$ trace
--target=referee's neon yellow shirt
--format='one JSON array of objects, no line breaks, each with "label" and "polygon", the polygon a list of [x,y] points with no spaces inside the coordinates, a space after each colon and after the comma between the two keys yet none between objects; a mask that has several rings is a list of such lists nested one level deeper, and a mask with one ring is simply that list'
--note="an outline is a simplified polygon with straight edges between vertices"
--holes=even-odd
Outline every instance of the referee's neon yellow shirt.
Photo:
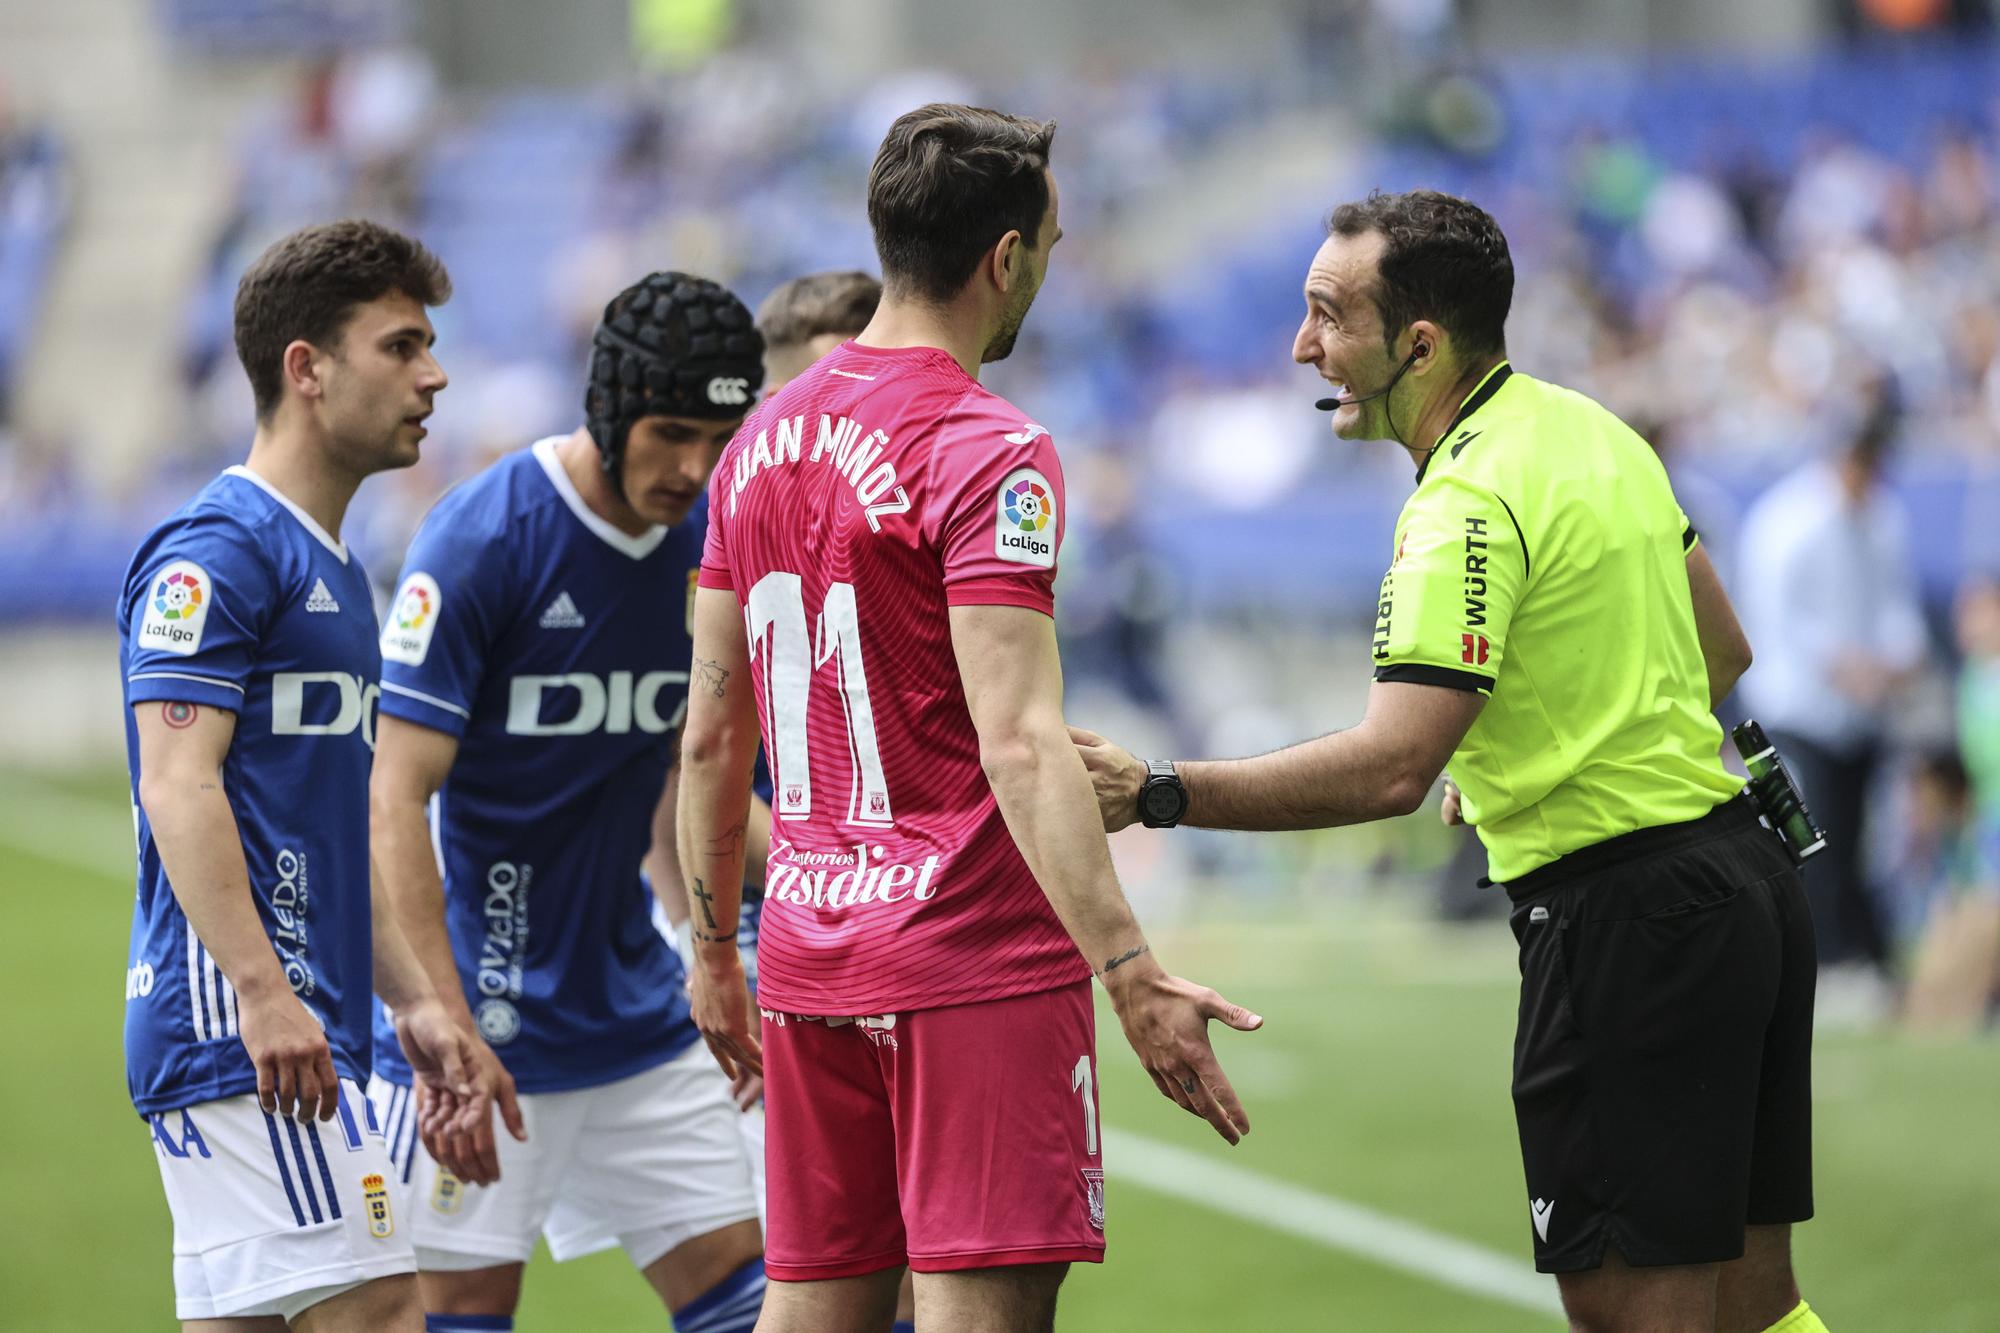
[{"label": "referee's neon yellow shirt", "polygon": [[1696,540],[1655,452],[1611,412],[1580,394],[1514,372],[1503,361],[1476,386],[1428,459],[1397,523],[1394,561],[1382,582],[1373,649],[1376,679],[1476,689],[1489,700],[1451,760],[1449,772],[1488,852],[1490,878],[1511,881],[1565,854],[1628,832],[1697,819],[1741,789],[1719,760],[1722,731],[1708,707],[1708,682],[1693,615],[1685,555]]}]

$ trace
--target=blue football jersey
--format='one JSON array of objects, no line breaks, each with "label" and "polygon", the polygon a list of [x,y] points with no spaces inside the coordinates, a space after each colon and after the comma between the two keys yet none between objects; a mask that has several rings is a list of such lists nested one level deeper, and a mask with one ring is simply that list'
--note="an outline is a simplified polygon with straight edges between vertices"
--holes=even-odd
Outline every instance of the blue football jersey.
[{"label": "blue football jersey", "polygon": [[[431,815],[445,883],[447,922],[466,997],[479,1026],[524,1092],[558,1091],[610,1082],[674,1057],[695,1040],[679,957],[652,927],[639,873],[670,758],[670,735],[684,711],[691,654],[691,596],[705,535],[705,499],[682,525],[629,537],[590,511],[563,470],[552,438],[509,456],[447,494],[426,518],[411,547],[382,636],[384,712],[459,737],[459,753]],[[377,1017],[376,1060],[385,1078],[410,1081],[385,1015]]]},{"label": "blue football jersey", "polygon": [[257,911],[293,990],[325,1027],[338,1073],[365,1082],[369,1070],[372,961],[367,799],[380,661],[370,584],[358,560],[292,502],[245,468],[234,466],[142,541],[129,568],[118,609],[128,755],[138,839],[137,894],[128,960],[125,1034],[128,1088],[141,1114],[175,1109],[255,1090],[256,1072],[240,1040],[237,995],[193,930],[173,895],[138,794],[142,770],[132,706],[178,701],[230,710],[237,716],[222,783],[237,823]]}]

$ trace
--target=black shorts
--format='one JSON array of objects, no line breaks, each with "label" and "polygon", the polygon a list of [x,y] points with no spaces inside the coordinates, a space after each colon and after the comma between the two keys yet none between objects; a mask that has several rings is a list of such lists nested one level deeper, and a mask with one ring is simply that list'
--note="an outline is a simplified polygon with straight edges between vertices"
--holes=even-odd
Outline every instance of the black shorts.
[{"label": "black shorts", "polygon": [[1634,1265],[1707,1264],[1741,1257],[1746,1225],[1802,1222],[1812,1214],[1810,1064],[1816,966],[1811,923],[1799,872],[1740,796],[1694,822],[1638,831],[1576,852],[1507,885],[1523,977],[1512,1081],[1539,1271],[1558,1274],[1597,1268],[1609,1243]]}]

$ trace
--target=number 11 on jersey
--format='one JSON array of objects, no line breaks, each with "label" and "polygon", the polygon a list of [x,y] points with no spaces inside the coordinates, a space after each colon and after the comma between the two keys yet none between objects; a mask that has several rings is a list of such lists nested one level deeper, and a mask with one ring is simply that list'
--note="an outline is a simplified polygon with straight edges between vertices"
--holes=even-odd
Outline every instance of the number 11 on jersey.
[{"label": "number 11 on jersey", "polygon": [[770,571],[752,587],[744,610],[752,661],[764,670],[776,815],[785,820],[807,819],[813,811],[813,787],[807,728],[807,707],[814,672],[831,661],[843,707],[851,778],[845,823],[888,828],[893,820],[864,667],[858,611],[853,584],[831,582],[816,620],[816,642],[809,642],[802,578],[794,573]]}]

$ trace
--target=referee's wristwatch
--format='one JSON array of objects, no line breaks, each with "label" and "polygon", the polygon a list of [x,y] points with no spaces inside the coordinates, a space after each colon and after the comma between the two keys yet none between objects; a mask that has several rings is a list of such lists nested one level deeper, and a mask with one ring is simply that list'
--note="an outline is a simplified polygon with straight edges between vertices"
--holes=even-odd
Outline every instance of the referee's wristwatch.
[{"label": "referee's wristwatch", "polygon": [[1148,760],[1146,764],[1148,775],[1139,790],[1137,801],[1140,820],[1146,828],[1174,828],[1185,815],[1189,800],[1186,788],[1170,760]]}]

